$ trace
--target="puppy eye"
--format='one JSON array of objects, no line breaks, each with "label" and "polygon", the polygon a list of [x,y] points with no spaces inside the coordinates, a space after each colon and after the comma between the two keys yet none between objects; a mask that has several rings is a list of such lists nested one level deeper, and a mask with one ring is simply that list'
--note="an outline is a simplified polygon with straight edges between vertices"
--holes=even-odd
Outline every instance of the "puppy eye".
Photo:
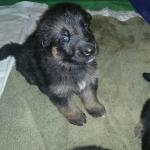
[{"label": "puppy eye", "polygon": [[63,36],[62,39],[64,42],[69,42],[70,38],[67,36]]},{"label": "puppy eye", "polygon": [[61,38],[63,42],[69,42],[70,40],[70,35],[68,31],[66,29],[66,31],[62,33]]}]

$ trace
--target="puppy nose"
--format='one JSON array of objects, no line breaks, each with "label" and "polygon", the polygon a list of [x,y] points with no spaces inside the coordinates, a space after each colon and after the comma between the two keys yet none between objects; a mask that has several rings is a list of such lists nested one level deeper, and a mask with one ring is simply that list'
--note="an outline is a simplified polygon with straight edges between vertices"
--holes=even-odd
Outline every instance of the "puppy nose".
[{"label": "puppy nose", "polygon": [[83,52],[85,56],[90,56],[94,54],[95,52],[95,47],[93,46],[88,46]]}]

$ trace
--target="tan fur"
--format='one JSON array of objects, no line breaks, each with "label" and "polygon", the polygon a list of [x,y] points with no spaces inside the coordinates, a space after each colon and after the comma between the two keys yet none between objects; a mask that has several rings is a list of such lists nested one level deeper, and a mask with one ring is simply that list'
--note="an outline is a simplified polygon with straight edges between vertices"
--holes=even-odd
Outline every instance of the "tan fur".
[{"label": "tan fur", "polygon": [[82,111],[70,101],[69,100],[69,104],[64,106],[60,105],[57,105],[58,110],[65,116],[70,123],[75,124],[75,121],[78,120],[82,122],[86,122],[86,117],[84,113],[82,113]]},{"label": "tan fur", "polygon": [[53,57],[54,57],[58,60],[62,60],[62,57],[58,51],[57,47],[52,47],[51,51],[52,49],[52,53]]}]

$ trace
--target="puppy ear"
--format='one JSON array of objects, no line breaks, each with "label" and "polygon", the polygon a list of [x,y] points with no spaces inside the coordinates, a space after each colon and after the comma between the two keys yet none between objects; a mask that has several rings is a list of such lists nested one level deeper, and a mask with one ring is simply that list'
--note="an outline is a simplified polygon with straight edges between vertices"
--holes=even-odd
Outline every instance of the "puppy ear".
[{"label": "puppy ear", "polygon": [[86,17],[89,22],[92,20],[92,15],[90,13],[86,12]]}]

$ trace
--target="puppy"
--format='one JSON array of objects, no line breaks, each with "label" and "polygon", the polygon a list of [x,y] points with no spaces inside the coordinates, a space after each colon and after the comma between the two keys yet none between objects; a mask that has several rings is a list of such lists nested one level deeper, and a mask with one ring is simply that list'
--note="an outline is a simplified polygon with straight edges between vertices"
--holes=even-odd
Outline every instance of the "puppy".
[{"label": "puppy", "polygon": [[8,56],[14,56],[16,61],[16,69],[24,76],[27,81],[31,84],[37,85],[40,90],[49,97],[49,98],[58,109],[66,118],[71,124],[82,126],[86,121],[86,117],[84,113],[72,103],[71,98],[74,94],[78,95],[83,103],[88,113],[94,117],[98,117],[104,115],[105,109],[103,105],[98,101],[97,94],[98,83],[97,74],[97,66],[95,58],[98,52],[97,45],[93,34],[90,28],[91,16],[89,13],[82,9],[79,5],[70,3],[64,3],[60,4],[57,4],[52,7],[46,11],[39,21],[36,29],[26,40],[23,44],[12,43],[4,45],[0,50],[0,61]]},{"label": "puppy", "polygon": [[143,107],[141,114],[140,120],[140,124],[137,126],[135,131],[138,136],[142,139],[142,150],[150,150],[150,99],[146,101]]},{"label": "puppy", "polygon": [[94,144],[93,146],[89,145],[91,146],[87,146],[77,147],[70,150],[107,150],[109,149],[105,149],[99,146],[95,146]]}]

